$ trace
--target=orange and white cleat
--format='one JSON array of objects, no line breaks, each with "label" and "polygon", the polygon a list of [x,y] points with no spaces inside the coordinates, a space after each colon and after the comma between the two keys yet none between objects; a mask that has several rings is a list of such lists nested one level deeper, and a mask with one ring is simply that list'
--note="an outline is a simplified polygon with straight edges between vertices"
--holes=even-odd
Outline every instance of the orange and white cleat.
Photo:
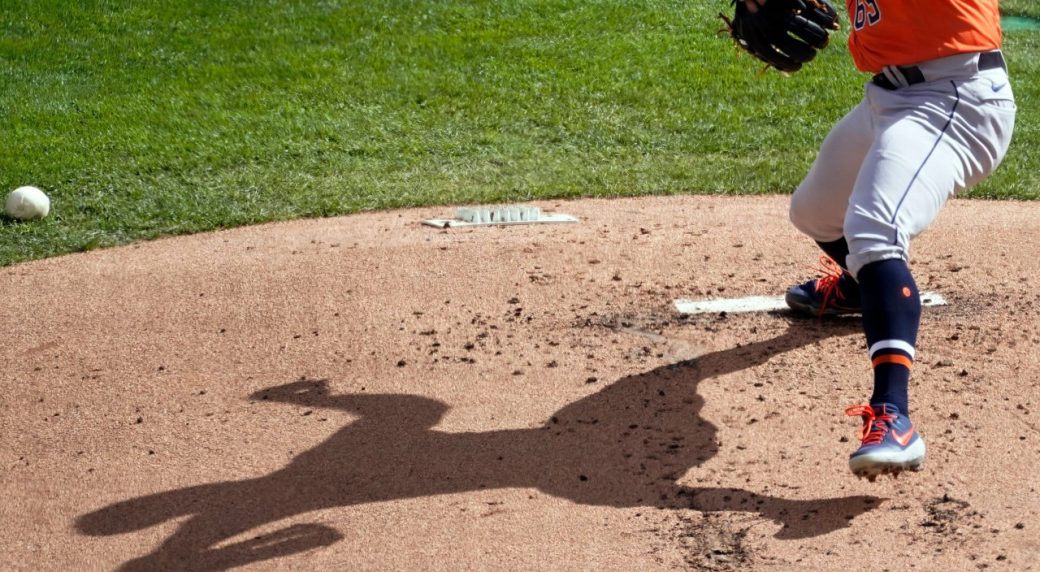
[{"label": "orange and white cleat", "polygon": [[864,423],[859,434],[861,445],[849,458],[849,469],[858,477],[865,477],[872,482],[880,475],[889,474],[896,476],[904,470],[918,471],[924,460],[926,451],[924,442],[907,416],[901,413],[897,407],[891,404],[882,403],[873,405],[857,405],[846,408],[846,415],[862,417]]}]

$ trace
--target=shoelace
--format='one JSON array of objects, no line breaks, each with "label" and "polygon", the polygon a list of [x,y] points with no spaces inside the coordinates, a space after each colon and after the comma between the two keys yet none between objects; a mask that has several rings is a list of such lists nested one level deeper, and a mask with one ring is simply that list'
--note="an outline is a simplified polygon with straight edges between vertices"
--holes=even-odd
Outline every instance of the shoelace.
[{"label": "shoelace", "polygon": [[815,291],[822,294],[823,298],[818,317],[822,318],[827,307],[832,299],[845,300],[845,294],[839,287],[839,283],[845,271],[839,264],[830,257],[822,254],[819,260],[821,267],[814,269],[824,274],[821,278],[817,279],[815,286]]},{"label": "shoelace", "polygon": [[858,437],[863,445],[872,444],[878,444],[883,440],[889,429],[891,423],[895,421],[896,416],[888,413],[876,414],[872,406],[868,405],[856,405],[846,408],[845,414],[849,416],[859,416],[865,421],[860,430]]}]

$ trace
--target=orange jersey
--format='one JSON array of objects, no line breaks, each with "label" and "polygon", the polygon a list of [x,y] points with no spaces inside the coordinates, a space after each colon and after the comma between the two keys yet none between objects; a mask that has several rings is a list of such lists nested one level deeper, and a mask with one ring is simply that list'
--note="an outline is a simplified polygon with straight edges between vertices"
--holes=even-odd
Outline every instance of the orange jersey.
[{"label": "orange jersey", "polygon": [[907,65],[956,54],[989,51],[1000,48],[1002,40],[998,0],[846,0],[851,28],[849,47],[858,68],[876,74],[886,65]]}]

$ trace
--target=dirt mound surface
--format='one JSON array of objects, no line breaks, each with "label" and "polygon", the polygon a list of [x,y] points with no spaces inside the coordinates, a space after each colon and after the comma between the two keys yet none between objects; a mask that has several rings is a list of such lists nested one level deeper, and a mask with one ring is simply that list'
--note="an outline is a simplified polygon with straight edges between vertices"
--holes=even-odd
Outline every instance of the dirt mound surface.
[{"label": "dirt mound surface", "polygon": [[914,247],[912,266],[922,290],[939,291],[951,305],[925,310],[912,388],[913,416],[930,448],[924,471],[870,484],[853,478],[845,466],[860,422],[841,413],[870,394],[870,369],[858,320],[801,320],[783,312],[679,316],[672,300],[774,295],[812,274],[815,248],[786,222],[786,198],[675,197],[539,203],[544,210],[577,215],[579,224],[437,230],[418,224],[448,209],[420,209],[259,226],[84,253],[0,269],[2,347],[0,355],[0,562],[22,569],[214,570],[233,567],[330,569],[811,569],[924,567],[929,569],[1040,568],[1040,421],[1040,203],[954,201]]}]

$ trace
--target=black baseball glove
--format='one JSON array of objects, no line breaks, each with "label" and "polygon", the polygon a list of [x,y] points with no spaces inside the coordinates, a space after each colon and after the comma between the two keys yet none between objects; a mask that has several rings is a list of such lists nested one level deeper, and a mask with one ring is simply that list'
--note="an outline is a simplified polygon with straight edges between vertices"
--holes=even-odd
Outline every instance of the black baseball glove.
[{"label": "black baseball glove", "polygon": [[750,11],[743,0],[733,0],[735,14],[732,20],[720,13],[726,22],[731,36],[741,48],[772,67],[785,72],[799,71],[804,63],[811,61],[819,50],[827,46],[829,39],[829,31],[838,29],[838,13],[826,0],[769,0],[755,12]]}]

